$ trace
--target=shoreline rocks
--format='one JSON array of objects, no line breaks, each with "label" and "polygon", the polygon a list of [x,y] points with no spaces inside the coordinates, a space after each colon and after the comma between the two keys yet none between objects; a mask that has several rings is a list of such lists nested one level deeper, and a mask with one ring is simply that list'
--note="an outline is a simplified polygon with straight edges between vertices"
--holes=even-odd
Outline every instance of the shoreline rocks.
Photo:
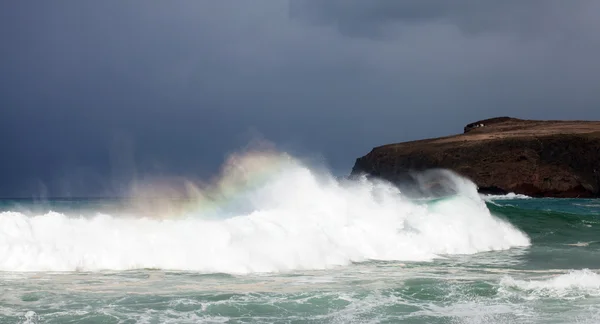
[{"label": "shoreline rocks", "polygon": [[600,197],[600,121],[547,121],[525,120],[507,117],[498,117],[470,123],[464,127],[464,133],[445,137],[385,145],[375,148],[368,154],[357,159],[352,171],[351,175],[365,174],[387,180],[398,184],[409,179],[412,172],[433,169],[449,169],[474,181],[481,193],[504,194],[511,192],[536,197],[576,197],[585,198]]}]

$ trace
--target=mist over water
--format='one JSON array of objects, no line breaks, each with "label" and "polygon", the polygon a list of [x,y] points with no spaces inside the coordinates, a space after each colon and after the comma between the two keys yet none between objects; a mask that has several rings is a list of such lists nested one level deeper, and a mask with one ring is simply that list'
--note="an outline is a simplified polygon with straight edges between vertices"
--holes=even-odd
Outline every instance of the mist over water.
[{"label": "mist over water", "polygon": [[179,203],[181,208],[171,208],[164,214],[78,214],[51,212],[35,215],[12,211],[0,213],[0,271],[67,271],[151,269],[190,270],[206,273],[244,273],[323,269],[371,260],[428,261],[449,255],[508,249],[531,244],[528,237],[506,221],[492,216],[471,182],[449,172],[442,172],[444,186],[457,194],[430,204],[407,198],[396,187],[384,182],[362,178],[352,181],[339,181],[326,172],[316,172],[286,154],[272,153],[252,153],[236,156],[229,160],[221,177],[211,185],[196,191],[194,199]]}]

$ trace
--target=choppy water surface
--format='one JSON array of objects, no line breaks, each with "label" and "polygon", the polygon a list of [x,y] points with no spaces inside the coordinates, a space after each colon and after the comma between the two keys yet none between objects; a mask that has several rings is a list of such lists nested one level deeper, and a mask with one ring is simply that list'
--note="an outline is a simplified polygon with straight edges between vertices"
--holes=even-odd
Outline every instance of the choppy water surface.
[{"label": "choppy water surface", "polygon": [[[573,199],[530,199],[522,196],[480,197],[471,182],[447,173],[454,195],[440,199],[408,199],[390,185],[364,180],[342,182],[315,172],[292,160],[270,157],[257,164],[247,157],[240,162],[246,173],[226,176],[210,200],[198,200],[168,213],[140,214],[110,200],[3,200],[0,208],[0,323],[429,323],[600,323],[600,200]],[[252,167],[268,165],[269,171]]]},{"label": "choppy water surface", "polygon": [[1,323],[27,322],[42,323],[90,322],[99,323],[198,323],[243,323],[286,322],[301,323],[357,323],[370,322],[391,323],[401,321],[408,323],[595,323],[600,322],[600,275],[591,270],[547,269],[529,269],[527,261],[530,257],[524,248],[506,252],[491,252],[465,257],[455,257],[428,263],[368,262],[334,269],[257,275],[204,274],[155,270],[138,270],[117,272],[45,273],[2,273]]}]

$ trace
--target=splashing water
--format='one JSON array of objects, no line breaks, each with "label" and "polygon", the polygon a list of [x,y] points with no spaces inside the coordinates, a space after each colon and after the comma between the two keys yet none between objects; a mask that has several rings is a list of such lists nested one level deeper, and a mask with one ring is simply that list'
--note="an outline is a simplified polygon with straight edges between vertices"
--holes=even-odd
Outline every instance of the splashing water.
[{"label": "splashing water", "polygon": [[430,204],[417,203],[404,197],[395,187],[384,182],[361,179],[354,181],[339,181],[327,174],[319,174],[285,154],[255,154],[237,157],[229,163],[220,181],[175,215],[164,215],[159,219],[142,215],[113,215],[99,214],[87,217],[53,212],[33,216],[15,212],[0,213],[0,271],[21,271],[121,270],[147,268],[189,270],[211,273],[236,273],[273,272],[303,269],[321,269],[369,260],[427,261],[450,254],[467,254],[530,245],[528,237],[510,224],[491,215],[472,183],[451,173],[444,174],[455,187],[456,195]]}]

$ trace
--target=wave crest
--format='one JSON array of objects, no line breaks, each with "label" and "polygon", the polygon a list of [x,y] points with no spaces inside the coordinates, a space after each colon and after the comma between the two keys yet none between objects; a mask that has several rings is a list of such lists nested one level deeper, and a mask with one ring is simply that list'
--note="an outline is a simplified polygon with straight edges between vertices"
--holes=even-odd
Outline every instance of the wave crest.
[{"label": "wave crest", "polygon": [[457,196],[430,204],[416,203],[404,197],[396,187],[384,182],[361,179],[343,183],[326,174],[317,174],[294,159],[287,159],[284,164],[279,163],[275,172],[233,199],[236,203],[225,208],[211,209],[210,215],[202,208],[187,212],[184,217],[170,218],[131,217],[100,214],[90,217],[57,213],[29,216],[16,212],[0,213],[0,271],[59,271],[152,268],[231,273],[267,272],[305,269],[320,269],[373,259],[382,260],[426,261],[447,254],[465,254],[530,245],[528,237],[510,224],[493,216],[467,180],[457,178],[457,183],[470,188],[458,192]]}]

